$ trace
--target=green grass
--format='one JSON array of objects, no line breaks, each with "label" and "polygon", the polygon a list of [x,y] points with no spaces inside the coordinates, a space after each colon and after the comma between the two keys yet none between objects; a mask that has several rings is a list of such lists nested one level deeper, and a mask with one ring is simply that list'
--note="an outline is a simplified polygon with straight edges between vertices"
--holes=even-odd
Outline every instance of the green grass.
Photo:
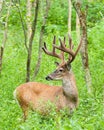
[{"label": "green grass", "polygon": [[[104,24],[100,22],[100,25],[95,27],[90,30],[89,31],[88,35],[89,43],[89,61],[91,74],[92,78],[92,83],[93,93],[92,95],[88,95],[84,79],[84,75],[82,66],[81,61],[80,55],[78,55],[72,65],[74,73],[75,73],[79,94],[79,99],[80,101],[78,109],[74,112],[73,116],[69,118],[66,114],[67,113],[63,112],[61,114],[54,112],[53,110],[49,116],[43,116],[36,112],[30,112],[28,119],[24,122],[21,121],[22,117],[22,112],[18,105],[16,103],[13,97],[13,92],[16,87],[21,84],[25,82],[26,68],[26,57],[27,53],[24,46],[23,39],[22,30],[10,29],[4,55],[2,73],[0,77],[0,130],[104,130],[104,112],[103,107],[104,109],[103,102],[104,80],[104,35]],[[43,53],[42,62],[40,70],[38,75],[36,79],[36,81],[46,83],[52,85],[61,85],[61,82],[52,81],[48,82],[45,79],[46,76],[55,69],[54,61],[56,61],[57,60],[53,58],[48,56]],[[31,75],[33,75],[34,69],[37,59],[38,34],[37,34],[35,39],[34,39],[32,60]],[[52,35],[46,37],[43,39],[49,43],[53,40],[52,39],[53,33]]]}]

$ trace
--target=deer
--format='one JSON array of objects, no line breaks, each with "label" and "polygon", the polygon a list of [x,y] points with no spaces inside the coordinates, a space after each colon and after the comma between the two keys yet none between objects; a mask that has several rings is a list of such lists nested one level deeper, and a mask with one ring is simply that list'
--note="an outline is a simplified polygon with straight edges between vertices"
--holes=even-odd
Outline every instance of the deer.
[{"label": "deer", "polygon": [[[47,49],[46,42],[44,42],[43,48],[42,48],[45,53],[46,54],[57,58],[61,60],[61,62],[60,63],[56,62],[57,68],[56,66],[56,70],[47,76],[46,75],[46,80],[50,81],[51,80],[61,80],[62,82],[62,86],[50,86],[50,85],[37,82],[29,82],[22,84],[15,89],[14,92],[14,96],[17,101],[23,112],[23,114],[24,122],[27,118],[29,110],[34,110],[32,111],[38,110],[41,112],[45,113],[45,112],[47,113],[45,105],[49,101],[54,104],[55,104],[56,108],[57,112],[58,111],[66,107],[68,108],[69,113],[71,113],[77,108],[79,100],[78,97],[78,91],[77,89],[75,77],[73,72],[71,68],[71,64],[74,60],[79,51],[82,44],[82,37],[76,51],[73,50],[74,45],[73,45],[71,36],[69,34],[68,39],[68,41],[69,47],[66,47],[66,39],[64,36],[64,40],[60,40],[62,39],[60,37],[59,40],[60,46],[56,45],[56,36],[54,36],[53,41],[52,47],[52,51],[50,51]],[[64,55],[66,52],[68,55],[68,60],[65,60],[65,56]],[[57,54],[56,49],[59,50]],[[60,54],[59,52],[60,50]]]}]

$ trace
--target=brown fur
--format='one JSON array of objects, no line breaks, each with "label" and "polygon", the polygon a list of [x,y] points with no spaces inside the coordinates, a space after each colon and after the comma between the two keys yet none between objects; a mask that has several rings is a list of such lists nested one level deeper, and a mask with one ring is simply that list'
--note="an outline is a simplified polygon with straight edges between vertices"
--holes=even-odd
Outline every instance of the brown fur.
[{"label": "brown fur", "polygon": [[[65,68],[65,65],[63,65],[59,67],[53,73],[47,76],[47,77],[52,79],[54,80],[58,78],[62,80],[63,82],[63,83],[62,87],[54,86],[50,86],[42,83],[34,82],[30,82],[23,84],[16,88],[14,95],[18,101],[23,111],[24,115],[24,120],[25,120],[28,114],[28,111],[29,109],[41,111],[39,112],[43,113],[47,113],[47,102],[49,101],[54,104],[55,104],[57,110],[59,110],[66,107],[69,108],[69,112],[71,112],[77,107],[78,103],[78,91],[77,91],[75,79],[73,73]],[[60,68],[65,70],[62,71],[64,72],[60,72]]]},{"label": "brown fur", "polygon": [[[60,42],[60,46],[57,46],[56,43],[56,38],[54,35],[53,44],[53,49],[52,51],[48,51],[46,45],[46,43],[44,43],[44,45],[43,49],[45,53],[51,56],[57,57],[57,58],[61,59],[61,63],[56,62],[57,66],[58,66],[56,70],[45,78],[48,80],[62,80],[62,87],[45,85],[45,84],[34,82],[30,82],[23,84],[16,88],[15,92],[14,90],[14,95],[18,101],[23,111],[24,115],[24,120],[25,120],[28,114],[28,110],[30,109],[35,110],[39,110],[40,112],[47,113],[47,105],[46,105],[48,102],[49,101],[55,105],[57,110],[59,110],[65,107],[69,108],[69,112],[73,112],[73,110],[77,107],[78,103],[78,93],[75,80],[74,75],[71,69],[71,63],[75,58],[82,44],[82,40],[83,36],[82,37],[80,43],[77,48],[75,52],[73,50],[73,46],[71,38],[69,34],[69,48],[66,48],[65,41],[65,37],[63,41],[60,38],[59,40]],[[68,53],[69,57],[67,62],[65,62],[64,56],[64,52]],[[57,48],[59,50],[61,50],[60,54],[57,54],[55,49]]]},{"label": "brown fur", "polygon": [[59,109],[60,109],[66,106],[65,96],[63,94],[62,88],[57,86],[49,86],[45,84],[34,82],[29,82],[24,84],[23,84],[16,88],[15,93],[16,91],[16,95],[15,95],[23,111],[24,115],[24,119],[26,119],[28,113],[28,109],[37,110],[41,111],[41,113],[45,113],[48,111],[46,110],[47,111],[43,110],[47,108],[43,108],[45,107],[45,102],[47,106],[47,102],[49,101],[56,104],[58,110]]}]

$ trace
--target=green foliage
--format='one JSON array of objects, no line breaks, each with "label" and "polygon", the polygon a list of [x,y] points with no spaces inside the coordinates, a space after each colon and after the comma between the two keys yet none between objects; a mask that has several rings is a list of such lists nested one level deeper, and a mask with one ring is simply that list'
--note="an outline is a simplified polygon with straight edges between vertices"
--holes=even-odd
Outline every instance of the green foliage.
[{"label": "green foliage", "polygon": [[[89,56],[90,60],[90,64],[92,64],[92,60],[95,64],[92,65],[94,66],[92,66],[94,70],[97,70],[92,73],[95,73],[92,75],[92,79],[93,79],[95,83],[96,81],[96,86],[94,87],[95,91],[96,94],[99,95],[99,92],[97,90],[97,86],[100,86],[98,85],[102,86],[102,87],[99,88],[100,93],[104,88],[103,87],[104,86],[100,85],[104,83],[104,82],[103,78],[104,72],[100,70],[103,70],[104,62],[104,39],[102,38],[104,33],[104,20],[102,20],[102,22],[101,22],[91,29],[91,31],[89,28],[88,38],[90,50],[90,54]],[[102,74],[102,77],[97,76],[97,75],[99,72],[101,76]],[[97,67],[99,66],[99,68],[97,69],[95,68]],[[90,56],[91,54],[91,58]]]},{"label": "green foliage", "polygon": [[100,2],[91,2],[93,3],[89,3],[88,6],[88,17],[87,15],[88,21],[88,26],[91,27],[95,26],[95,24],[99,22],[104,16],[104,8],[102,3]]},{"label": "green foliage", "polygon": [[67,16],[68,12],[68,5],[66,4],[66,0],[64,1],[61,0],[60,2],[57,2],[57,0],[53,0],[51,3],[51,7],[49,13],[47,25],[46,29],[47,33],[56,33],[58,31],[62,32],[63,31],[67,30],[67,24],[68,14]]},{"label": "green foliage", "polygon": [[[104,73],[103,69],[104,63],[104,41],[103,37],[104,31],[104,23],[102,22],[101,22],[91,29],[89,29],[88,37],[89,45],[89,61],[93,84],[92,89],[93,87],[93,95],[88,95],[85,84],[83,76],[84,76],[80,58],[80,56],[78,55],[72,66],[75,74],[78,88],[79,92],[79,100],[80,100],[78,109],[77,109],[71,117],[67,115],[67,111],[62,111],[59,113],[55,112],[53,108],[49,115],[43,116],[37,112],[30,112],[28,119],[24,123],[22,120],[22,112],[18,105],[16,103],[13,97],[13,92],[16,87],[20,84],[25,82],[26,54],[28,53],[26,53],[23,41],[22,39],[21,41],[21,37],[23,37],[22,30],[14,29],[9,30],[9,34],[8,39],[5,50],[3,64],[3,68],[2,73],[0,79],[0,112],[1,110],[0,117],[0,130],[13,130],[11,129],[20,130],[33,130],[31,129],[38,130],[92,130],[103,130],[104,126],[104,113],[102,101],[103,100],[104,82]],[[56,81],[52,82],[45,81],[45,76],[49,73],[53,71],[55,69],[54,62],[56,59],[49,57],[43,53],[43,55],[41,67],[40,71],[36,79],[36,81],[43,82],[52,85],[59,85],[62,83]],[[34,45],[32,58],[34,62],[33,61],[32,66],[31,73],[33,73],[35,64],[37,59],[37,54],[38,34],[37,34],[34,41],[33,45],[33,47]],[[51,43],[53,34],[48,35],[44,40],[48,43]],[[75,42],[75,33],[73,31],[72,35]],[[50,48],[50,45],[48,44],[48,48]]]},{"label": "green foliage", "polygon": [[[51,2],[51,7],[49,13],[47,22],[45,30],[46,35],[47,34],[52,33],[57,33],[59,31],[61,34],[62,35],[67,31],[68,17],[68,1],[66,0],[62,1],[64,0],[56,1],[58,0],[54,0],[52,1]],[[98,22],[104,17],[104,11],[103,2],[98,1],[90,2],[88,4],[87,0],[84,0],[82,4],[82,10],[85,10],[86,5],[88,5],[88,10],[87,21],[88,27],[92,27],[96,25],[94,24]],[[25,26],[26,22],[25,24],[26,16],[26,2],[23,0],[19,3],[14,1],[13,2],[11,10],[11,14],[9,18],[9,26],[12,26],[10,27],[17,25],[15,26],[21,27],[21,23],[19,13],[18,6],[21,12],[21,15],[23,19],[24,23]],[[38,28],[40,28],[43,19],[41,18],[44,17],[40,14],[43,14],[44,7],[45,5],[43,0],[41,3],[40,1],[40,11],[38,19]],[[76,13],[74,8],[72,8],[72,30],[75,30],[76,24]],[[6,8],[4,5],[2,15],[0,19],[0,23],[3,24],[5,21],[6,14],[8,6],[8,2]]]},{"label": "green foliage", "polygon": [[[68,17],[68,2],[67,0],[63,1],[52,0],[54,1],[52,2],[51,3],[51,7],[49,13],[48,20],[46,28],[46,33],[57,33],[58,30],[61,34],[62,35],[67,31]],[[89,2],[86,0],[84,0],[82,4],[82,7],[81,7],[83,11],[86,9],[86,5],[88,5],[87,23],[88,27],[92,27],[104,17],[104,8],[102,2],[98,1],[94,2]],[[74,8],[72,6],[72,20],[71,18],[72,24],[72,30],[75,30],[76,24],[76,13]]]},{"label": "green foliage", "polygon": [[[79,92],[79,106],[72,116],[68,116],[66,111],[62,111],[58,114],[53,108],[49,115],[44,116],[37,112],[30,112],[28,119],[24,123],[22,120],[22,111],[16,103],[13,97],[13,92],[16,87],[21,84],[25,82],[26,70],[26,62],[27,54],[26,49],[24,45],[24,40],[23,31],[20,27],[20,22],[18,13],[16,10],[16,8],[11,10],[11,15],[9,21],[10,25],[11,25],[8,31],[8,38],[5,50],[3,61],[3,65],[2,72],[0,76],[0,130],[104,130],[104,106],[103,102],[104,98],[104,43],[104,19],[100,22],[99,22],[102,17],[99,15],[94,15],[101,11],[103,15],[103,5],[99,4],[91,3],[89,8],[88,19],[91,22],[87,24],[92,28],[88,30],[88,40],[89,62],[92,79],[92,83],[93,93],[92,95],[88,95],[86,87],[84,80],[84,74],[81,62],[80,56],[78,55],[72,65],[73,70],[75,74],[78,88]],[[63,36],[67,31],[67,1],[60,0],[62,1],[53,0],[51,9],[49,15],[48,22],[46,27],[46,31],[44,39],[47,43],[51,43],[54,33],[58,36]],[[45,80],[46,75],[51,72],[55,69],[54,62],[56,59],[48,56],[43,53],[42,62],[40,70],[38,75],[35,81],[41,82],[52,85],[61,85],[61,83],[54,81],[49,82]],[[39,30],[35,36],[33,45],[32,58],[33,61],[31,65],[32,66],[31,71],[32,76],[34,72],[34,67],[36,63],[37,59],[38,52],[38,48]],[[72,18],[73,29],[75,28],[75,12],[73,9],[73,20]],[[75,48],[77,45],[75,32],[73,31],[72,36],[75,43]],[[2,43],[3,34],[3,30],[1,28],[0,35],[0,43]],[[22,11],[23,17],[25,17],[25,9],[23,7]],[[3,15],[1,20],[1,24],[4,20],[5,23],[5,15]],[[41,15],[39,15],[39,23],[38,28],[41,24]],[[21,6],[26,7],[24,1],[21,1]],[[48,44],[48,48],[51,49],[50,44]],[[4,10],[3,14],[6,14],[6,10]]]}]

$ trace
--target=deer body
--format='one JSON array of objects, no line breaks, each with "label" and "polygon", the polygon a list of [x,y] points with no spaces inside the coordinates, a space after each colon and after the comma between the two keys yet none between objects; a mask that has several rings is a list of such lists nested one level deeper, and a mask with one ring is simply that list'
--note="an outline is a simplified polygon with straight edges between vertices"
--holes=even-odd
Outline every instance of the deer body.
[{"label": "deer body", "polygon": [[47,109],[45,108],[47,104],[48,100],[49,101],[55,104],[56,109],[59,110],[66,107],[69,108],[69,112],[71,112],[77,107],[78,103],[78,92],[76,87],[75,82],[73,82],[74,79],[73,74],[69,75],[69,77],[66,77],[66,75],[63,79],[63,85],[62,87],[56,86],[51,86],[44,84],[36,82],[30,82],[23,84],[16,88],[15,92],[14,90],[14,95],[18,101],[23,111],[24,115],[24,119],[26,119],[28,112],[29,109],[35,110],[39,110],[40,111],[44,114],[47,113]]},{"label": "deer body", "polygon": [[[76,86],[76,82],[74,76],[74,75],[71,69],[71,63],[75,57],[81,45],[81,43],[80,43],[76,52],[72,52],[72,42],[70,45],[70,49],[67,49],[62,41],[60,41],[60,47],[57,47],[55,44],[55,37],[53,43],[54,44],[53,48],[53,52],[49,52],[47,49],[45,43],[43,49],[46,54],[62,59],[62,61],[59,65],[59,63],[57,63],[57,67],[55,71],[47,76],[46,79],[47,80],[60,80],[62,81],[62,85],[61,87],[57,86],[50,86],[42,83],[34,82],[29,82],[21,85],[15,89],[14,94],[14,95],[23,111],[24,115],[24,120],[25,120],[28,114],[28,111],[29,109],[41,111],[39,112],[43,113],[47,113],[47,105],[48,101],[54,104],[56,108],[57,111],[66,107],[69,109],[69,112],[73,112],[73,110],[77,107],[78,103],[78,91]],[[72,56],[69,56],[68,62],[65,62],[64,59],[64,53],[62,52],[66,52],[70,54]],[[56,48],[62,51],[60,55],[56,54],[55,49]],[[69,37],[69,41],[71,42],[71,40]],[[64,41],[65,43],[65,40]]]}]

